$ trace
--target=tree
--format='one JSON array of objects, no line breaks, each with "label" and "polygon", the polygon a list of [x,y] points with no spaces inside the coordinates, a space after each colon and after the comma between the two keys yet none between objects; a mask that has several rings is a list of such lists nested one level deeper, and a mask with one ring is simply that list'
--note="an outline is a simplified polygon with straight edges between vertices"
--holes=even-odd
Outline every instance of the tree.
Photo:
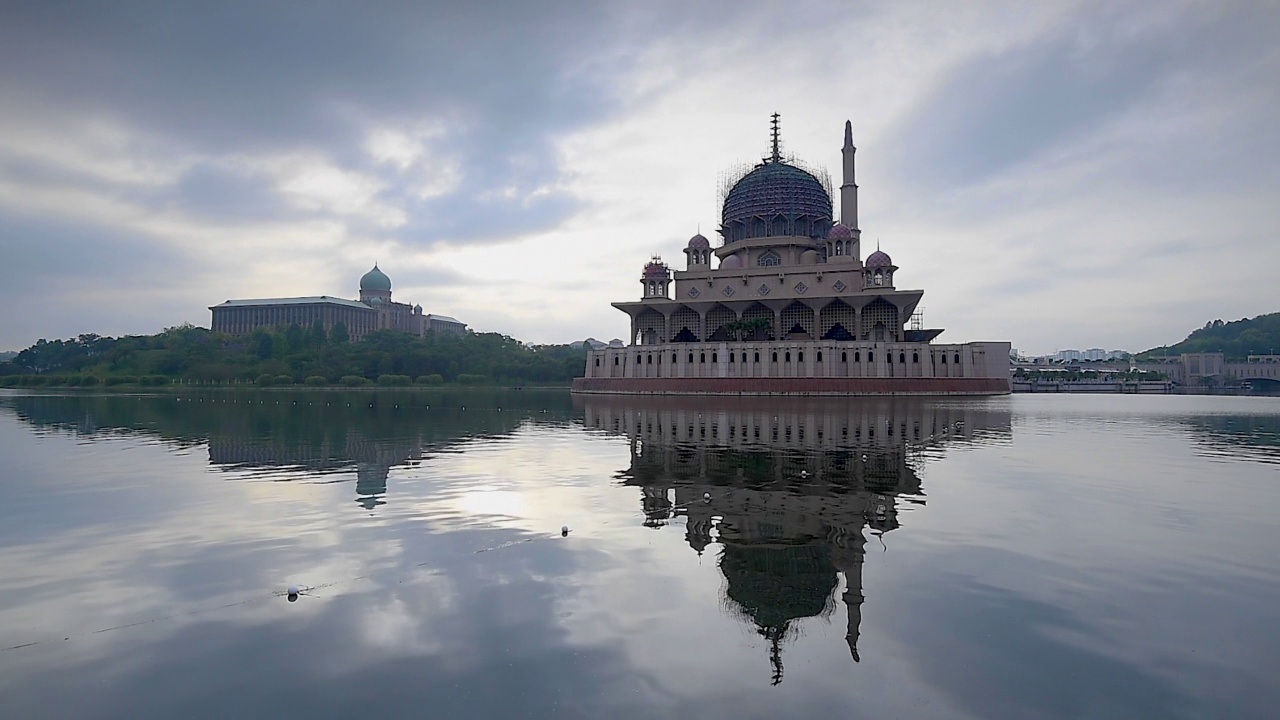
[{"label": "tree", "polygon": [[303,349],[304,343],[304,334],[302,329],[298,323],[294,322],[288,326],[285,333],[286,347],[288,353],[296,353]]},{"label": "tree", "polygon": [[307,340],[307,346],[314,348],[324,347],[327,339],[327,334],[322,320],[316,319],[311,326]]},{"label": "tree", "polygon": [[340,321],[333,325],[330,334],[330,341],[335,345],[343,345],[349,342],[350,339],[348,329],[344,322]]}]

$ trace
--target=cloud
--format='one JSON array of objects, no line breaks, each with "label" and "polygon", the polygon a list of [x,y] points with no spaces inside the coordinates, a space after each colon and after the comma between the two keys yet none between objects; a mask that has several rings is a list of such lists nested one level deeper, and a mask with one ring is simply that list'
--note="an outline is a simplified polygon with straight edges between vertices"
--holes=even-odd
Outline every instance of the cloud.
[{"label": "cloud", "polygon": [[[653,252],[675,258],[688,236],[717,226],[716,179],[725,168],[764,152],[768,113],[781,110],[786,150],[835,170],[842,122],[855,120],[864,234],[882,239],[952,339],[1009,338],[1022,348],[1167,343],[1204,322],[1174,307],[1190,293],[1212,317],[1271,311],[1254,262],[1231,287],[1171,282],[1196,270],[1192,247],[1229,246],[1268,260],[1274,252],[1255,230],[1280,220],[1265,202],[1280,185],[1280,133],[1269,120],[1279,108],[1277,21],[1248,7],[1177,3],[1151,7],[1066,3],[1034,8],[997,2],[846,7],[822,2],[623,6],[566,0],[552,3],[404,4],[323,8],[270,2],[176,9],[165,3],[63,10],[39,4],[0,10],[0,212],[78,228],[84,239],[127,249],[100,257],[103,279],[64,284],[69,306],[109,293],[122,320],[91,328],[49,304],[26,320],[0,319],[0,347],[22,347],[42,335],[153,330],[183,320],[207,322],[205,306],[226,297],[334,293],[378,259],[402,288],[422,288],[422,304],[478,326],[541,342],[625,334],[626,318],[607,303],[633,297],[637,270]],[[171,253],[186,294],[165,303],[105,287],[106,278],[129,273],[130,252]],[[1078,323],[1068,310],[1044,316],[1048,287],[1075,299],[1077,316],[1099,313],[1105,293],[1121,285],[1151,307],[1137,327],[1124,322]],[[0,227],[0,253],[23,254],[18,227]],[[419,274],[427,269],[488,288],[475,293]],[[1004,306],[998,313],[969,307],[973,295]]]}]

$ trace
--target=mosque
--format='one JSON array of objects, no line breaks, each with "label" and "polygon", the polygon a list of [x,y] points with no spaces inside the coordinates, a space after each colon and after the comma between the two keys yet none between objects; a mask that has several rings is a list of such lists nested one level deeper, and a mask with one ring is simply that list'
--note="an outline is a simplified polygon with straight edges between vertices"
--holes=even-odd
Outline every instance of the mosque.
[{"label": "mosque", "polygon": [[686,243],[686,269],[674,271],[656,256],[643,267],[641,300],[612,303],[631,318],[628,345],[589,350],[584,377],[574,380],[574,392],[640,394],[985,395],[1010,393],[1009,342],[935,343],[942,329],[925,329],[917,310],[924,291],[896,287],[898,269],[887,252],[877,249],[863,260],[851,122],[845,125],[839,221],[834,220],[831,190],[819,173],[780,153],[778,114],[773,115],[772,152],[753,168],[739,173],[724,195],[718,244],[697,233]]},{"label": "mosque", "polygon": [[248,334],[260,328],[270,329],[297,324],[305,329],[320,321],[328,333],[339,323],[345,325],[350,340],[357,341],[375,330],[391,329],[422,336],[430,332],[466,333],[466,325],[450,316],[424,314],[422,305],[411,305],[392,301],[391,280],[376,264],[360,278],[358,301],[328,296],[228,300],[212,307],[212,331],[238,335]]}]

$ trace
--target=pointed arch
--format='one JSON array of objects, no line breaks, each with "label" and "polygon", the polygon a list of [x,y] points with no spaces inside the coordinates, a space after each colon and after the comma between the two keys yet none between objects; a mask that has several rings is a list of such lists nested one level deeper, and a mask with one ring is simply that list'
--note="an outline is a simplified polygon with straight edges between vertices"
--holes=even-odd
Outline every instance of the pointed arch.
[{"label": "pointed arch", "polygon": [[812,339],[815,335],[814,313],[813,309],[797,300],[784,308],[781,314],[782,325],[780,329],[783,339]]},{"label": "pointed arch", "polygon": [[725,342],[734,340],[731,324],[737,320],[736,314],[729,308],[721,304],[717,304],[706,314],[706,325],[708,333],[707,340]]},{"label": "pointed arch", "polygon": [[686,306],[680,306],[671,316],[670,329],[673,334],[671,342],[696,342],[700,340],[701,318],[697,312]]}]

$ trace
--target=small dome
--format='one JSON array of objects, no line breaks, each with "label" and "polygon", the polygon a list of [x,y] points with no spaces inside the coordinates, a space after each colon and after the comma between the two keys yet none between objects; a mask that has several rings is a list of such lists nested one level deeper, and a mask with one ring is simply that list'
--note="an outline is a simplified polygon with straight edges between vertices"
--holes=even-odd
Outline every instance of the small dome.
[{"label": "small dome", "polygon": [[373,306],[381,306],[383,303],[382,298],[376,296],[371,298],[369,304]]},{"label": "small dome", "polygon": [[368,290],[391,291],[391,281],[389,277],[378,268],[376,264],[373,268],[361,277],[360,284],[360,291]]},{"label": "small dome", "polygon": [[423,311],[423,307],[419,304],[416,304],[413,309],[414,315],[421,315]]},{"label": "small dome", "polygon": [[699,233],[692,237],[689,241],[687,247],[690,249],[710,249],[710,244],[708,239]]},{"label": "small dome", "polygon": [[892,267],[893,263],[889,255],[883,251],[877,250],[867,257],[865,264],[866,267]]},{"label": "small dome", "polygon": [[722,260],[719,266],[719,268],[723,270],[736,269],[740,269],[742,266],[742,261],[740,256],[736,255],[730,255]]},{"label": "small dome", "polygon": [[660,258],[655,258],[644,266],[643,277],[647,279],[670,279],[670,272],[668,266],[662,262]]},{"label": "small dome", "polygon": [[818,256],[815,250],[805,250],[800,255],[799,260],[800,264],[808,265],[811,264],[816,264],[818,260]]},{"label": "small dome", "polygon": [[852,231],[849,227],[842,223],[836,223],[832,227],[827,236],[828,239],[836,240],[837,239],[849,239],[853,237]]}]

